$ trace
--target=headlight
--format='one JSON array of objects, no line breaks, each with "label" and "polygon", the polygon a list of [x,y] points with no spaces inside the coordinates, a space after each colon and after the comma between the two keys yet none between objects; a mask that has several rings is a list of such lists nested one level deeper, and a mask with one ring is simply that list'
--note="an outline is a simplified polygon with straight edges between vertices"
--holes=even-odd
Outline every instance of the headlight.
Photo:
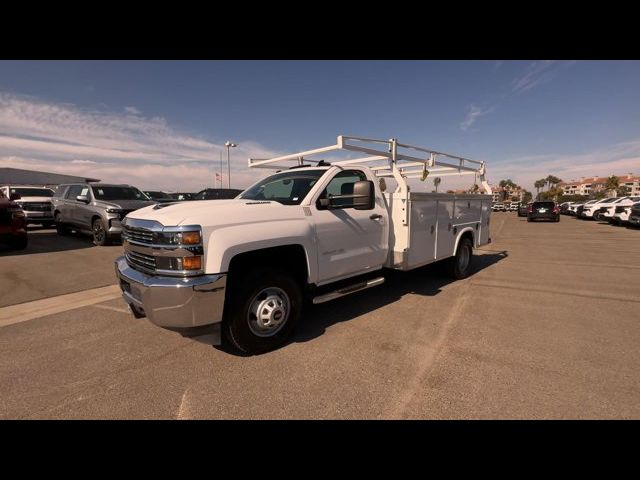
[{"label": "headlight", "polygon": [[107,208],[106,211],[108,213],[119,214],[123,212],[123,210],[122,209],[114,208]]},{"label": "headlight", "polygon": [[201,242],[201,236],[199,231],[184,231],[180,232],[162,232],[166,243],[172,245],[199,245]]}]

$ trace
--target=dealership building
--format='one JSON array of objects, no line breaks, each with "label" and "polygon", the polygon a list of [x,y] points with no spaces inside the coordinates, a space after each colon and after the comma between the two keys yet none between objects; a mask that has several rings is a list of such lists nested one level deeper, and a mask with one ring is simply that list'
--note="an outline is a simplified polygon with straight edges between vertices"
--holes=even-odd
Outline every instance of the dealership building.
[{"label": "dealership building", "polygon": [[96,182],[100,181],[99,179],[46,172],[20,169],[5,167],[0,167],[0,185],[23,185],[44,186],[55,189],[59,184],[74,183]]}]

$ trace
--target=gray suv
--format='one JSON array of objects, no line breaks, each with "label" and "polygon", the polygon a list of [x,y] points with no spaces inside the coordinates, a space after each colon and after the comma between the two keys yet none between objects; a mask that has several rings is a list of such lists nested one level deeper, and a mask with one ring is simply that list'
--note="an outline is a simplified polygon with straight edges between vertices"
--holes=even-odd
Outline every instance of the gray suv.
[{"label": "gray suv", "polygon": [[60,185],[53,198],[54,208],[54,217],[58,234],[65,235],[72,229],[93,234],[94,243],[101,246],[110,244],[121,236],[121,222],[127,214],[133,211],[156,203],[148,198],[141,190],[129,185],[120,185],[96,183],[86,184],[87,183]]}]

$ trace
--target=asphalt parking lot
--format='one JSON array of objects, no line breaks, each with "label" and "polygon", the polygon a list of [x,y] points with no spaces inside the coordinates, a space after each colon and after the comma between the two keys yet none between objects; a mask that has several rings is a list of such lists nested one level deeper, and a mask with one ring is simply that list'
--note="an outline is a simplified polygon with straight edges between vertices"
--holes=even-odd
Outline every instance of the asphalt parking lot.
[{"label": "asphalt parking lot", "polygon": [[88,238],[59,237],[51,230],[31,231],[29,248],[23,252],[0,251],[0,385],[0,418],[141,418],[148,419],[231,418],[361,418],[370,419],[529,418],[640,418],[640,231],[562,217],[561,223],[530,223],[512,213],[492,214],[492,243],[477,252],[475,273],[463,281],[449,282],[435,264],[406,274],[393,274],[383,286],[311,308],[291,344],[262,356],[242,357],[152,326],[146,319],[135,320],[126,310],[114,284],[113,259],[123,251],[120,246],[95,248]]}]

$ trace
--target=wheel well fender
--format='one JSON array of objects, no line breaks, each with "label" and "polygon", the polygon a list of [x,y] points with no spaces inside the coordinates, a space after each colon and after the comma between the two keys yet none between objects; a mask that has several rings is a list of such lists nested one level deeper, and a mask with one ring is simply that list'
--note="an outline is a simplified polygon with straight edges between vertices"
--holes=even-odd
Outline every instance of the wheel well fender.
[{"label": "wheel well fender", "polygon": [[469,238],[472,244],[472,248],[476,246],[475,241],[475,235],[473,227],[467,226],[461,230],[458,234],[454,248],[454,255],[458,254],[457,253],[458,246],[460,242],[463,238]]}]

